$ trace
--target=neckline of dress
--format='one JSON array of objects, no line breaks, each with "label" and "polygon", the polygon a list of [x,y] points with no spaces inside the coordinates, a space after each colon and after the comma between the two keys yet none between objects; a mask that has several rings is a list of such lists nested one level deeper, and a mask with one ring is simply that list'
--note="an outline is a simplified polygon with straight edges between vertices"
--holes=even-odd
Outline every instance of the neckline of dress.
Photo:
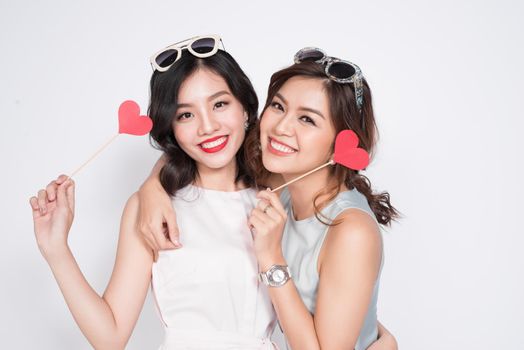
[{"label": "neckline of dress", "polygon": [[[312,215],[303,219],[297,220],[295,218],[291,198],[290,199],[289,198],[290,202],[289,218],[293,223],[294,224],[300,225],[305,224],[309,224],[313,221],[317,221],[315,222],[321,223],[317,218],[315,214]],[[343,193],[348,192],[352,192],[356,190],[354,189],[350,190],[347,190],[339,192],[336,197],[331,200],[320,212],[320,214],[326,215],[328,210],[334,205]],[[326,218],[322,217],[322,215],[319,216],[323,219],[326,220]]]},{"label": "neckline of dress", "polygon": [[252,188],[248,187],[244,189],[233,191],[225,191],[210,189],[193,185],[194,184],[190,184],[186,187],[190,189],[201,191],[209,193],[222,194],[226,195],[231,194],[239,194],[252,190]]}]

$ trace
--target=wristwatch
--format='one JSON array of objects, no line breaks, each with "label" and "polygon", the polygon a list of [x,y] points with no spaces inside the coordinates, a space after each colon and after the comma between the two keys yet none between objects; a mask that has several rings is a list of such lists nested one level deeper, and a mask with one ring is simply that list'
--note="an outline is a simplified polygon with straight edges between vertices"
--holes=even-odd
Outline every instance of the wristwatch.
[{"label": "wristwatch", "polygon": [[259,272],[259,280],[267,286],[274,287],[281,287],[291,278],[291,274],[290,270],[288,266],[280,265],[273,265],[265,272]]}]

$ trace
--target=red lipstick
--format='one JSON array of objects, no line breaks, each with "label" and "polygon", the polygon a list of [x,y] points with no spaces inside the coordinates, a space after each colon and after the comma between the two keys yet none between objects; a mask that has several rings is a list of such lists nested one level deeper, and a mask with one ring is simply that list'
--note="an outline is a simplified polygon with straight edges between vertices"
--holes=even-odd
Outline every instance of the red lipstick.
[{"label": "red lipstick", "polygon": [[[207,153],[215,153],[223,149],[227,144],[229,140],[229,137],[225,135],[221,135],[221,136],[214,137],[206,140],[199,144],[202,150]],[[210,148],[206,148],[202,146],[204,145],[202,144],[209,143],[223,138],[226,138],[222,142],[215,146]]]}]

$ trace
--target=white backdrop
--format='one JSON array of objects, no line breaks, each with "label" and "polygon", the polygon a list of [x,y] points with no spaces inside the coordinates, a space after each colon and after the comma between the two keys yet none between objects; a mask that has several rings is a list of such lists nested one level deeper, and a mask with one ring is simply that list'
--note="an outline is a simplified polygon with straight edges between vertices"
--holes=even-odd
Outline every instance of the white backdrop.
[{"label": "white backdrop", "polygon": [[[301,46],[320,46],[330,54],[359,63],[372,88],[381,138],[376,158],[367,173],[376,189],[389,191],[393,202],[405,217],[385,233],[386,260],[379,299],[379,318],[396,335],[401,349],[523,349],[524,308],[522,202],[524,192],[521,130],[524,126],[521,106],[524,76],[523,3],[516,1],[362,1],[358,2],[224,1],[149,2],[113,1],[0,1],[0,105],[3,116],[0,143],[2,170],[0,269],[0,349],[86,349],[90,348],[71,317],[56,284],[34,241],[28,198],[58,174],[73,170],[117,131],[116,109],[123,99],[136,99],[145,110],[148,102],[149,54],[171,43],[198,34],[220,33],[227,48],[250,76],[263,103],[270,73],[291,63],[293,55]],[[120,136],[97,160],[77,175],[77,212],[69,242],[89,282],[102,294],[112,270],[121,211],[128,196],[138,188],[158,156],[145,137]],[[127,349],[156,349],[163,334],[149,298]]]}]

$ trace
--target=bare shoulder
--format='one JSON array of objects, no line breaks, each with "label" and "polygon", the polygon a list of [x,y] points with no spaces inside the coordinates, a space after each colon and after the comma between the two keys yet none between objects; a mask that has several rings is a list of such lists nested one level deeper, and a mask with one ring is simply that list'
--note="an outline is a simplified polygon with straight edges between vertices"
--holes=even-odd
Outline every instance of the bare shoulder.
[{"label": "bare shoulder", "polygon": [[136,214],[138,212],[139,204],[139,197],[138,192],[134,192],[128,199],[124,208],[124,214],[129,213],[129,214],[134,213]]},{"label": "bare shoulder", "polygon": [[334,226],[329,229],[329,235],[335,239],[360,240],[369,240],[373,241],[380,238],[380,230],[375,220],[367,213],[362,210],[353,208],[349,208],[340,213],[335,219],[341,222],[338,225]]},{"label": "bare shoulder", "polygon": [[137,224],[139,209],[139,202],[138,193],[136,192],[130,196],[125,205],[121,218],[119,240],[119,246],[118,250],[133,252],[137,256],[137,254],[146,253],[147,258],[152,257],[151,250],[140,233],[139,233]]},{"label": "bare shoulder", "polygon": [[319,266],[327,257],[334,258],[338,257],[345,260],[349,260],[358,256],[363,257],[369,261],[380,261],[382,246],[382,239],[379,227],[374,219],[367,213],[359,209],[350,208],[345,210],[337,216],[336,220],[341,221],[338,225],[330,227],[319,258]]},{"label": "bare shoulder", "polygon": [[125,206],[124,205],[124,210],[122,214],[122,221],[125,217],[127,219],[136,218],[138,213],[138,204],[139,206],[138,192],[134,192],[128,199]]},{"label": "bare shoulder", "polygon": [[138,192],[134,192],[129,198],[126,203],[122,214],[121,221],[121,236],[125,234],[139,237],[138,236],[137,231],[137,221],[139,210],[139,203]]}]

